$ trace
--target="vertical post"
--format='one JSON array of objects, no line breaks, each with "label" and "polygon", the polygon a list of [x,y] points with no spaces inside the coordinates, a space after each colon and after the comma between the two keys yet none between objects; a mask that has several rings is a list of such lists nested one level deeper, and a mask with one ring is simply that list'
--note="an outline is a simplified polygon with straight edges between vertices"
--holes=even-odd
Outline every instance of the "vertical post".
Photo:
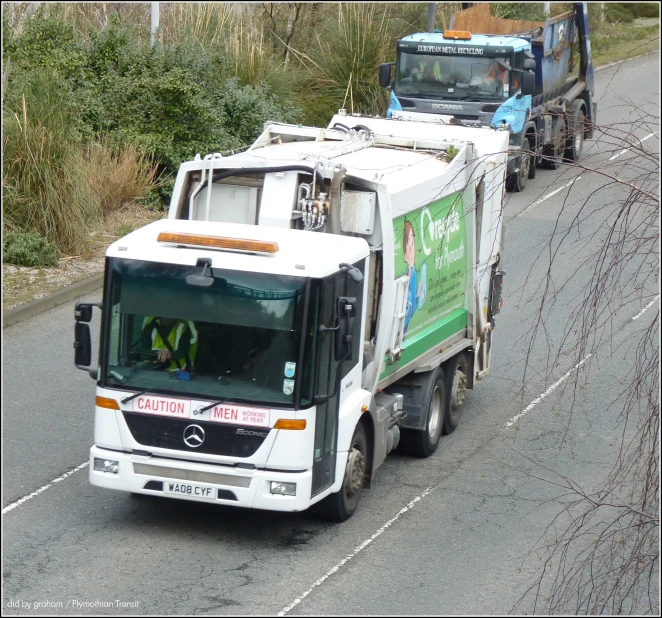
[{"label": "vertical post", "polygon": [[549,18],[550,14],[550,2],[544,2],[543,5],[543,11],[545,18]]},{"label": "vertical post", "polygon": [[159,27],[159,2],[151,2],[151,25],[150,29],[151,33],[151,47],[154,48],[156,44],[158,35]]},{"label": "vertical post", "polygon": [[607,3],[603,2],[600,2],[600,21],[604,23],[605,19],[605,11],[606,9],[605,4]]},{"label": "vertical post", "polygon": [[429,33],[434,32],[435,12],[435,3],[428,3],[428,27],[427,29]]}]

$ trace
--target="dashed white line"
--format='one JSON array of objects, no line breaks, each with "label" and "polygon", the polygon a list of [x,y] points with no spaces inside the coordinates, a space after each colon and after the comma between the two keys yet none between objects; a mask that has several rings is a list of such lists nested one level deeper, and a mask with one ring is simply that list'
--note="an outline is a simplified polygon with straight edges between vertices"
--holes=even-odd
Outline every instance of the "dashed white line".
[{"label": "dashed white line", "polygon": [[[610,157],[609,161],[611,161],[622,155],[630,150],[636,146],[631,146],[631,147],[623,149],[618,153]],[[647,140],[651,137],[655,135],[656,135],[657,131],[653,132],[641,139],[639,141],[640,144]]]},{"label": "dashed white line", "polygon": [[415,498],[395,515],[394,517],[389,520],[370,537],[353,550],[353,551],[313,584],[310,588],[298,597],[289,605],[279,612],[277,616],[284,616],[304,599],[317,587],[334,574],[378,537],[398,519],[402,515],[413,508],[414,505],[432,492],[434,488],[427,488],[424,492]]},{"label": "dashed white line", "polygon": [[570,186],[575,182],[581,178],[581,176],[577,176],[577,177],[565,185],[544,196],[538,200],[534,202],[516,216],[518,217],[524,214],[547,199],[558,193],[564,189]]},{"label": "dashed white line", "polygon": [[32,493],[21,498],[15,502],[3,508],[2,514],[3,515],[17,507],[51,487],[52,485],[65,479],[80,470],[88,466],[89,462],[87,461],[72,470],[69,471],[33,492]]},{"label": "dashed white line", "polygon": [[630,319],[633,321],[639,318],[648,309],[660,298],[660,295],[657,295],[645,308],[636,315]]},{"label": "dashed white line", "polygon": [[511,426],[532,409],[545,398],[563,382],[575,371],[588,360],[593,354],[589,354],[578,363],[562,377],[553,384],[543,393],[536,399],[531,402],[526,408],[507,422],[505,426],[500,429],[502,431]]}]

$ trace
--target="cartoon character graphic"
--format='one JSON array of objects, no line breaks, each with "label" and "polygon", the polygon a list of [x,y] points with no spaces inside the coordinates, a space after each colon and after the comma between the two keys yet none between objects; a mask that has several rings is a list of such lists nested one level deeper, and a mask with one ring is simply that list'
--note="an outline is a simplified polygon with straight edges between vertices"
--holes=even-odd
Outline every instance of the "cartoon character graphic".
[{"label": "cartoon character graphic", "polygon": [[426,290],[426,267],[424,262],[421,268],[420,281],[419,280],[419,274],[415,267],[416,254],[415,237],[414,229],[410,221],[405,221],[404,227],[403,244],[405,259],[407,265],[406,274],[410,276],[404,326],[404,333],[406,333],[411,319],[417,309],[421,309],[425,300]]}]

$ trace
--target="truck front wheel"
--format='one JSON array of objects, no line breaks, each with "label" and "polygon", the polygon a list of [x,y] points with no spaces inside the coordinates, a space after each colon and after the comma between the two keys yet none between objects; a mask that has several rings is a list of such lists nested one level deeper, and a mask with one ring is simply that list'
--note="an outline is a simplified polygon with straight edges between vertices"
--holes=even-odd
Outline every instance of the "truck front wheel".
[{"label": "truck front wheel", "polygon": [[431,456],[437,449],[442,432],[445,417],[444,408],[446,400],[444,374],[440,367],[431,372],[430,378],[432,385],[426,407],[427,411],[425,425],[423,430],[403,428],[401,432],[400,451],[404,454],[423,458]]},{"label": "truck front wheel", "polygon": [[320,501],[314,510],[325,518],[338,522],[342,522],[350,518],[358,507],[364,483],[368,451],[366,434],[363,425],[360,421],[355,428],[351,443],[343,482],[340,491],[330,495]]},{"label": "truck front wheel", "polygon": [[[507,182],[507,190],[513,192],[523,192],[528,180],[531,176],[531,168],[535,163],[530,153],[523,150],[518,163],[518,170],[509,176]],[[525,139],[525,147],[531,150],[531,146],[528,139]]]}]

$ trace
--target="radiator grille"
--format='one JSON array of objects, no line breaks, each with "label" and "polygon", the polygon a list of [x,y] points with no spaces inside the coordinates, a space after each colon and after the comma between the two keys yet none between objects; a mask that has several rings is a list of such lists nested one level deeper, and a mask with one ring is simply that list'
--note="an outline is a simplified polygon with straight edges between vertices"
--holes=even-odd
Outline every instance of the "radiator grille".
[{"label": "radiator grille", "polygon": [[250,485],[251,477],[228,475],[190,470],[163,466],[138,463],[133,463],[134,473],[141,475],[208,483],[219,485],[247,488]]}]

